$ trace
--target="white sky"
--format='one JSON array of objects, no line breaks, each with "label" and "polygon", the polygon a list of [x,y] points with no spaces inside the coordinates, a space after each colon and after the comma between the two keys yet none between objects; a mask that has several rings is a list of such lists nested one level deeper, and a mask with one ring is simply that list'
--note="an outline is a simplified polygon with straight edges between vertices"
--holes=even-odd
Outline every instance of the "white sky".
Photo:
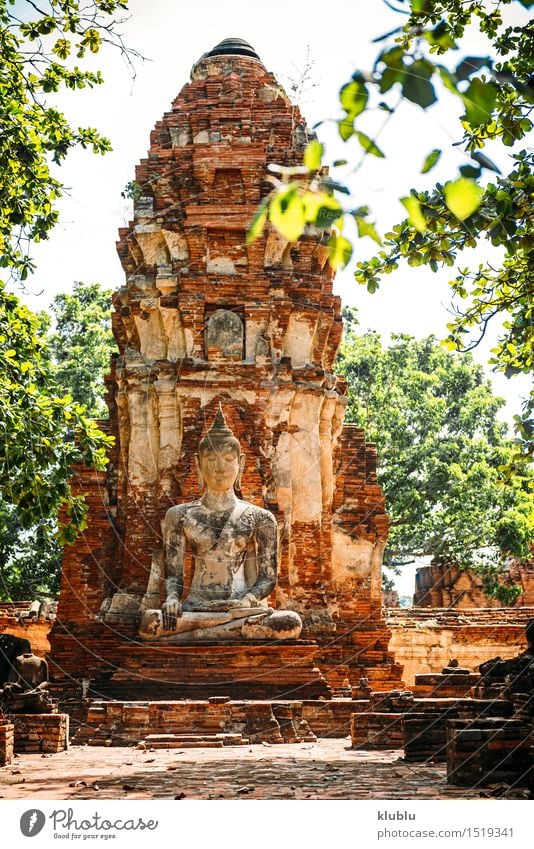
[{"label": "white sky", "polygon": [[[59,102],[74,125],[94,126],[111,139],[114,151],[103,158],[84,151],[74,152],[60,171],[60,178],[71,190],[61,204],[61,219],[48,242],[36,247],[33,253],[39,270],[28,283],[25,298],[32,308],[44,308],[54,293],[69,291],[75,280],[96,281],[111,289],[123,284],[123,273],[114,248],[118,230],[130,217],[129,205],[121,197],[121,190],[134,176],[134,166],[147,152],[150,130],[188,79],[192,63],[225,37],[236,36],[250,41],[266,66],[285,84],[305,68],[308,49],[313,65],[311,76],[315,86],[304,94],[300,104],[309,124],[338,116],[337,91],[357,68],[369,70],[380,46],[370,44],[371,39],[399,25],[403,19],[378,0],[338,0],[332,7],[307,0],[272,0],[267,4],[243,0],[130,0],[131,17],[123,26],[126,43],[144,55],[149,61],[136,63],[136,79],[118,54],[108,51],[97,55],[94,66],[102,69],[106,84],[95,89],[61,96]],[[455,176],[457,166],[467,160],[451,144],[459,139],[450,132],[458,107],[450,95],[425,113],[413,104],[404,104],[378,140],[388,159],[369,157],[352,184],[355,205],[367,205],[374,209],[381,233],[404,214],[398,200],[413,186],[422,188]],[[450,270],[436,275],[424,269],[402,270],[386,280],[380,292],[371,296],[353,281],[350,268],[338,276],[336,288],[346,304],[357,305],[362,329],[371,328],[383,333],[407,332],[420,337],[432,333],[442,338],[448,319]],[[507,418],[519,411],[519,397],[527,392],[527,380],[508,381],[502,376],[493,376],[495,391],[508,399]],[[317,133],[327,144],[327,160],[355,157],[358,149],[337,140],[333,125],[324,124]],[[438,167],[427,178],[418,174],[425,156],[434,146],[446,150]],[[356,243],[355,260],[373,254],[374,244],[368,239]],[[487,46],[475,35],[465,52],[486,54]],[[525,13],[516,2],[511,9],[519,22]],[[506,156],[493,150],[489,153],[507,168]],[[492,343],[474,354],[483,363]],[[376,131],[375,117],[369,116],[368,132]],[[484,261],[490,253],[484,249],[476,261]]]},{"label": "white sky", "polygon": [[[194,4],[180,0],[130,0],[131,17],[123,26],[126,43],[148,58],[136,63],[136,79],[118,55],[110,50],[95,57],[95,66],[103,70],[105,85],[61,96],[60,104],[74,124],[95,126],[112,140],[113,152],[103,157],[76,150],[60,170],[60,177],[71,192],[61,203],[61,219],[50,240],[33,250],[39,270],[27,284],[30,306],[43,308],[54,293],[70,290],[74,280],[98,281],[105,287],[116,288],[124,278],[115,250],[117,229],[130,219],[129,205],[121,197],[121,190],[134,176],[134,166],[147,152],[150,130],[188,79],[192,63],[222,39],[233,35],[247,39],[255,48],[266,66],[284,83],[304,70],[308,50],[313,63],[311,75],[314,86],[302,95],[302,109],[310,125],[338,115],[337,93],[356,68],[369,69],[379,49],[370,40],[402,23],[402,18],[379,0],[337,0],[330,19],[325,5],[302,0],[272,0],[268,5],[242,0],[199,0]],[[458,106],[449,95],[425,113],[413,104],[404,104],[378,140],[387,157],[384,161],[368,157],[357,178],[350,181],[356,205],[368,205],[375,211],[381,233],[404,214],[398,200],[413,186],[422,187],[455,175],[457,165],[467,161],[451,143],[457,139],[449,129]],[[353,281],[351,267],[337,277],[336,289],[346,303],[358,306],[362,329],[371,328],[384,333],[407,332],[417,336],[444,335],[450,304],[448,283],[450,269],[436,275],[425,269],[401,269],[372,297]],[[357,142],[339,142],[333,123],[319,127],[319,137],[327,143],[327,160],[358,156]],[[508,399],[507,417],[518,411],[518,398],[527,392],[527,380],[509,381],[499,375],[492,376],[496,391]],[[426,177],[419,174],[423,159],[433,147],[444,147],[444,155],[439,166]],[[375,244],[368,238],[357,243],[353,262],[373,253]],[[469,53],[487,52],[486,43],[474,35],[469,46]],[[384,113],[369,117],[368,132],[374,132]],[[474,355],[484,363],[491,342]],[[518,19],[523,15],[519,4],[512,4],[513,12]],[[495,156],[507,167],[501,151],[491,152]],[[483,249],[476,261],[487,259],[488,250]]]}]

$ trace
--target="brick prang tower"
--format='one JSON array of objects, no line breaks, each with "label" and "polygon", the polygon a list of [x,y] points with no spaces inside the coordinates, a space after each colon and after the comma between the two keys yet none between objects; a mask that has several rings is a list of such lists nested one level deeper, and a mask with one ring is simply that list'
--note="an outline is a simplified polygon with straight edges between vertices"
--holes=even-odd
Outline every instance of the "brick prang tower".
[{"label": "brick prang tower", "polygon": [[[116,439],[106,474],[78,468],[77,485],[90,502],[89,527],[65,553],[58,619],[51,638],[55,680],[88,678],[98,692],[142,698],[152,680],[150,695],[185,695],[217,685],[214,663],[227,690],[253,698],[257,693],[306,695],[306,682],[321,676],[334,688],[365,675],[376,690],[398,685],[401,671],[387,651],[388,633],[381,617],[381,565],[389,525],[382,492],[376,480],[376,452],[357,427],[343,424],[347,385],[332,372],[342,332],[340,300],[332,291],[333,273],[327,262],[329,233],[310,226],[297,244],[290,243],[270,226],[249,246],[245,237],[258,205],[272,186],[265,180],[269,164],[300,165],[310,135],[302,116],[248,43],[230,38],[203,56],[192,69],[191,79],[152,131],[148,156],[136,169],[134,221],[120,232],[118,249],[126,280],[114,296],[113,330],[119,349],[109,380],[110,430]],[[161,546],[161,522],[169,506],[199,497],[193,458],[219,403],[247,458],[240,495],[274,513],[280,526],[281,551],[278,584],[270,603],[298,611],[305,623],[301,641],[287,646],[173,646],[166,649],[143,645],[136,637],[136,617],[140,599],[146,591],[152,556]],[[102,608],[118,614],[103,622],[97,615]]]}]

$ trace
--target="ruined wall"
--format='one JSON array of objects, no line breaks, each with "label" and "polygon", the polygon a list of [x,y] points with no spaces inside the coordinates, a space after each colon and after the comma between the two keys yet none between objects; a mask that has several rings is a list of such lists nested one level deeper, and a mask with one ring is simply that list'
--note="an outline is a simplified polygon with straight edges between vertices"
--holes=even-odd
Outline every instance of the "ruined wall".
[{"label": "ruined wall", "polygon": [[50,645],[48,637],[55,616],[38,617],[30,614],[32,606],[32,602],[18,602],[16,603],[0,603],[0,633],[5,633],[29,640],[33,653],[43,657],[50,651]]},{"label": "ruined wall", "polygon": [[[413,601],[415,607],[452,607],[459,610],[482,607],[497,608],[502,604],[499,600],[487,597],[483,591],[483,583],[480,577],[469,571],[453,566],[445,566],[441,564],[435,564],[418,568],[416,572],[416,589]],[[534,606],[534,561],[523,562],[515,560],[511,562],[504,573],[501,580],[503,584],[517,584],[522,588],[522,592],[513,606],[517,608]]]},{"label": "ruined wall", "polygon": [[391,635],[389,646],[397,662],[404,666],[403,679],[407,686],[413,686],[416,674],[427,672],[441,672],[451,658],[456,658],[461,666],[477,671],[479,665],[492,657],[500,656],[504,659],[512,658],[525,648],[525,624],[534,614],[534,607],[517,610],[508,608],[486,608],[457,611],[446,609],[409,610],[389,609],[384,613]]}]

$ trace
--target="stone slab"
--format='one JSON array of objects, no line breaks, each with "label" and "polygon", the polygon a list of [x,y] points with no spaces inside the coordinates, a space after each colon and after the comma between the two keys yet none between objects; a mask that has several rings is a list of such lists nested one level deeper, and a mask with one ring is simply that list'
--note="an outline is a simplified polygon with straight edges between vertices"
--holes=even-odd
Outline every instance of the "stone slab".
[{"label": "stone slab", "polygon": [[182,698],[201,699],[219,695],[238,699],[287,698],[292,699],[330,697],[330,689],[316,664],[319,647],[315,642],[289,641],[275,644],[263,643],[231,643],[212,645],[169,646],[139,645],[123,647],[119,653],[117,670],[108,681],[99,682],[92,687],[96,694],[120,700],[159,699],[165,700]]}]

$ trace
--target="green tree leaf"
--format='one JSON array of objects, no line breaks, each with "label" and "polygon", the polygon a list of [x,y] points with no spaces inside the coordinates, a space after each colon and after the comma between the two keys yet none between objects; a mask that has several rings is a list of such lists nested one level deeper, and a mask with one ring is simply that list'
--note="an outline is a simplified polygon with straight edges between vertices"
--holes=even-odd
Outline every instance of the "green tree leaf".
[{"label": "green tree leaf", "polygon": [[471,179],[478,180],[481,174],[481,168],[473,165],[465,165],[459,167],[460,174],[464,177]]},{"label": "green tree leaf", "polygon": [[442,151],[436,148],[429,153],[425,159],[421,172],[424,174],[429,172],[436,165],[439,160],[441,156]]},{"label": "green tree leaf", "polygon": [[479,207],[484,193],[483,189],[472,180],[462,177],[455,181],[447,183],[444,188],[444,195],[446,204],[448,208],[458,219],[463,221],[475,212]]},{"label": "green tree leaf", "polygon": [[309,171],[318,171],[321,167],[321,162],[324,149],[323,145],[318,140],[313,140],[307,144],[304,153],[304,164]]},{"label": "green tree leaf", "polygon": [[354,79],[343,87],[340,92],[340,101],[343,108],[347,112],[347,117],[352,123],[356,117],[365,110],[368,100],[368,91],[364,82],[360,79]]},{"label": "green tree leaf", "polygon": [[253,218],[246,236],[246,244],[252,244],[262,233],[265,225],[268,219],[268,200],[264,199],[258,208]]},{"label": "green tree leaf", "polygon": [[410,223],[421,233],[425,232],[427,225],[426,220],[421,208],[421,204],[415,196],[411,195],[401,199],[401,202],[405,207],[408,213]]},{"label": "green tree leaf", "polygon": [[271,202],[269,209],[269,218],[271,222],[282,235],[290,241],[296,241],[303,232],[306,222],[306,218],[304,202],[294,187],[290,186],[288,189],[276,194]]},{"label": "green tree leaf", "polygon": [[359,239],[367,236],[374,240],[378,245],[382,245],[382,241],[376,229],[375,225],[367,221],[361,216],[355,215],[354,217],[356,222]]},{"label": "green tree leaf", "polygon": [[343,141],[347,141],[355,132],[354,127],[352,121],[345,119],[341,119],[343,120],[338,121],[338,128],[340,136]]},{"label": "green tree leaf", "polygon": [[352,255],[352,245],[347,239],[340,235],[333,235],[328,242],[329,262],[333,269],[337,270],[346,266],[350,260]]},{"label": "green tree leaf", "polygon": [[402,85],[403,94],[406,99],[411,101],[426,109],[436,101],[436,95],[433,86],[429,81],[433,71],[433,67],[425,61],[420,60],[415,62],[407,68]]},{"label": "green tree leaf", "polygon": [[459,64],[456,69],[455,74],[458,81],[462,81],[469,78],[473,74],[485,67],[491,67],[492,61],[490,57],[466,56]]},{"label": "green tree leaf", "polygon": [[476,162],[483,168],[485,168],[494,172],[500,174],[501,172],[500,168],[494,163],[484,154],[479,151],[471,152],[472,159]]},{"label": "green tree leaf", "polygon": [[428,11],[432,4],[430,0],[411,0],[411,6],[413,11],[417,13],[418,12],[422,13]]},{"label": "green tree leaf", "polygon": [[497,95],[497,87],[491,83],[485,83],[477,78],[473,79],[463,97],[466,108],[466,119],[472,128],[476,128],[488,122],[491,118],[492,113],[495,106]]},{"label": "green tree leaf", "polygon": [[367,153],[370,153],[379,158],[384,158],[384,154],[376,144],[375,142],[370,139],[367,135],[362,132],[358,131],[356,135],[361,146]]},{"label": "green tree leaf", "polygon": [[324,192],[319,191],[309,191],[302,196],[302,200],[304,212],[304,218],[307,223],[312,223],[322,228],[328,227],[336,221],[342,214],[342,209],[340,204],[335,197]]},{"label": "green tree leaf", "polygon": [[430,44],[439,46],[444,51],[450,49],[456,49],[457,45],[452,35],[451,29],[447,22],[442,20],[437,25],[435,28],[425,33],[425,37]]}]

